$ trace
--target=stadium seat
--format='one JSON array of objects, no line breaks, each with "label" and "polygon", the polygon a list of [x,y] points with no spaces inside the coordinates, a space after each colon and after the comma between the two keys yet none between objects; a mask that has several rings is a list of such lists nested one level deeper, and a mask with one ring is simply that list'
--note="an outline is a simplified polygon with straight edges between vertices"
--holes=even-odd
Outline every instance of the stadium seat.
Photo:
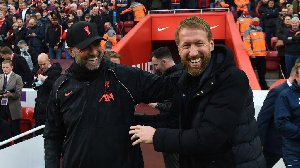
[{"label": "stadium seat", "polygon": [[[34,125],[35,121],[33,118],[34,108],[30,107],[22,107],[22,118],[20,120],[20,128],[22,133],[23,133],[33,128],[33,123]],[[29,138],[33,136],[32,134],[28,134],[30,135],[26,135],[25,138]]]},{"label": "stadium seat", "polygon": [[124,23],[123,32],[124,30],[124,35],[128,33],[134,26],[134,22],[132,21],[125,21]]},{"label": "stadium seat", "polygon": [[278,38],[276,37],[272,37],[271,40],[271,46],[274,50],[276,47],[275,46],[278,40]]},{"label": "stadium seat", "polygon": [[280,69],[280,58],[278,56],[278,51],[267,51],[266,60],[266,70],[269,71],[276,71]]},{"label": "stadium seat", "polygon": [[116,37],[117,42],[119,42],[120,41],[122,37],[121,34],[117,34]]},{"label": "stadium seat", "polygon": [[124,24],[122,21],[120,21],[117,27],[117,34],[123,35],[121,34],[123,34],[123,30]]}]

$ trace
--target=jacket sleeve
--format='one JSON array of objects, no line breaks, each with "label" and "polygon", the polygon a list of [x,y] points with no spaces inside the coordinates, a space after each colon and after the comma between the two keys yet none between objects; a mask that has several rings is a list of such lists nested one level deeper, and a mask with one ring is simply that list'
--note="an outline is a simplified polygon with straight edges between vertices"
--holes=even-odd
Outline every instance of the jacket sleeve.
[{"label": "jacket sleeve", "polygon": [[278,38],[278,40],[283,40],[283,36],[284,34],[282,26],[279,26],[277,30],[276,35]]},{"label": "jacket sleeve", "polygon": [[43,40],[45,38],[45,34],[42,26],[38,26],[38,31],[36,31],[36,38],[39,38],[37,39]]},{"label": "jacket sleeve", "polygon": [[15,73],[16,77],[16,84],[15,91],[16,92],[12,93],[12,98],[15,99],[19,99],[21,97],[22,93],[23,84],[21,76],[20,76],[16,74]]},{"label": "jacket sleeve", "polygon": [[248,28],[244,33],[243,39],[244,45],[245,48],[247,53],[248,53],[248,57],[249,56],[253,55],[253,52],[251,42],[250,29]]},{"label": "jacket sleeve", "polygon": [[23,87],[31,87],[31,84],[33,80],[33,77],[30,69],[25,59],[26,58],[21,57],[23,56],[18,56],[19,58],[17,67],[18,65],[21,68],[25,75],[24,77],[24,81],[22,82],[27,82],[27,84]]},{"label": "jacket sleeve", "polygon": [[54,83],[55,83],[55,82],[61,75],[61,69],[55,69],[51,71],[52,72],[48,74],[48,76],[44,82],[45,86],[46,84],[48,88],[52,88]]},{"label": "jacket sleeve", "polygon": [[265,140],[265,136],[266,136],[269,123],[274,121],[275,104],[277,96],[278,96],[278,91],[275,90],[275,89],[271,89],[268,94],[258,115],[257,120],[258,130],[258,134],[261,140],[261,145],[264,146]]},{"label": "jacket sleeve", "polygon": [[276,101],[275,110],[274,121],[275,119],[275,126],[277,127],[278,131],[283,137],[287,137],[287,138],[300,140],[300,127],[291,122],[293,116],[290,112],[290,107],[289,102],[287,96],[289,95],[285,94],[285,95],[283,94],[287,92],[282,91]]},{"label": "jacket sleeve", "polygon": [[62,150],[62,146],[64,139],[65,134],[63,124],[63,122],[59,107],[57,104],[57,101],[55,97],[55,91],[51,91],[50,98],[47,107],[46,118],[46,122],[43,136],[45,140],[44,139],[45,157],[45,168],[56,168],[60,167],[60,159]]},{"label": "jacket sleeve", "polygon": [[249,86],[248,80],[245,74],[241,72],[233,72],[230,74],[224,75],[214,90],[208,103],[203,113],[203,117],[199,126],[194,128],[185,130],[181,129],[176,129],[158,128],[153,137],[153,143],[155,151],[164,152],[176,152],[174,153],[193,155],[207,154],[207,151],[211,151],[212,153],[217,152],[227,143],[241,115],[247,97]]},{"label": "jacket sleeve", "polygon": [[283,37],[283,41],[285,45],[292,44],[295,42],[292,40],[290,40],[288,39],[289,35],[289,29],[286,29]]}]

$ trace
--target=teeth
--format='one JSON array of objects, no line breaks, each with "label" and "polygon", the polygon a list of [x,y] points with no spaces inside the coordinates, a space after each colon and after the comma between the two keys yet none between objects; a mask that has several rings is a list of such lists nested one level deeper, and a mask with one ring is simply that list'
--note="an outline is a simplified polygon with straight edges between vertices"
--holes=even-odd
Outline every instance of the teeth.
[{"label": "teeth", "polygon": [[197,63],[201,61],[201,58],[196,59],[190,60],[192,63]]},{"label": "teeth", "polygon": [[89,58],[86,60],[90,61],[94,61],[97,60],[97,57],[92,57],[94,58]]}]

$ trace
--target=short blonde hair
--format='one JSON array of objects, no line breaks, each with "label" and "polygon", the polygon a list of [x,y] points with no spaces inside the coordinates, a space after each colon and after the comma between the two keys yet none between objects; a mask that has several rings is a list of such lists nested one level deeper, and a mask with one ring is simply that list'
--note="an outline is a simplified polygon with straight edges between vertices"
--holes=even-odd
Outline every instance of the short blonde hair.
[{"label": "short blonde hair", "polygon": [[175,41],[178,46],[179,44],[179,31],[183,28],[197,28],[205,31],[207,34],[208,41],[211,41],[212,39],[212,33],[210,27],[210,26],[207,21],[199,17],[195,16],[190,16],[192,17],[189,17],[180,22],[180,23],[177,27],[175,34]]}]

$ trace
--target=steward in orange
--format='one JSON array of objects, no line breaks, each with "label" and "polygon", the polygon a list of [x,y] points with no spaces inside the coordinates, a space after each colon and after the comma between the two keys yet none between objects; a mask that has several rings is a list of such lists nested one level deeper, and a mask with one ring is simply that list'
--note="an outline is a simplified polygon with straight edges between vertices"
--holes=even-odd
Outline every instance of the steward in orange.
[{"label": "steward in orange", "polygon": [[104,26],[105,31],[105,35],[104,33],[103,38],[106,39],[101,41],[101,48],[106,51],[110,51],[117,43],[116,37],[116,33],[113,28],[110,22],[106,22]]},{"label": "steward in orange", "polygon": [[243,12],[244,9],[247,9],[247,6],[249,2],[249,0],[234,0],[234,2],[237,6],[237,16],[240,16]]},{"label": "steward in orange", "polygon": [[124,14],[128,12],[133,12],[134,18],[134,20],[135,24],[139,22],[142,18],[144,18],[146,11],[145,6],[143,4],[136,2],[134,1],[136,0],[132,0],[131,2],[131,6],[127,9],[126,9],[120,14]]},{"label": "steward in orange", "polygon": [[261,89],[266,90],[269,88],[265,80],[266,66],[266,58],[265,60],[266,52],[266,45],[265,36],[259,24],[260,21],[258,17],[254,17],[256,18],[253,18],[252,23],[249,27],[244,33],[243,39],[244,43],[244,46],[250,58],[251,63],[253,67],[254,70],[256,66],[256,68],[258,73],[260,86],[261,86]]},{"label": "steward in orange", "polygon": [[243,37],[244,33],[246,30],[247,29],[248,29],[252,22],[252,17],[249,15],[247,7],[246,10],[245,8],[242,14],[237,20],[236,25],[237,23],[237,27],[242,37]]}]

